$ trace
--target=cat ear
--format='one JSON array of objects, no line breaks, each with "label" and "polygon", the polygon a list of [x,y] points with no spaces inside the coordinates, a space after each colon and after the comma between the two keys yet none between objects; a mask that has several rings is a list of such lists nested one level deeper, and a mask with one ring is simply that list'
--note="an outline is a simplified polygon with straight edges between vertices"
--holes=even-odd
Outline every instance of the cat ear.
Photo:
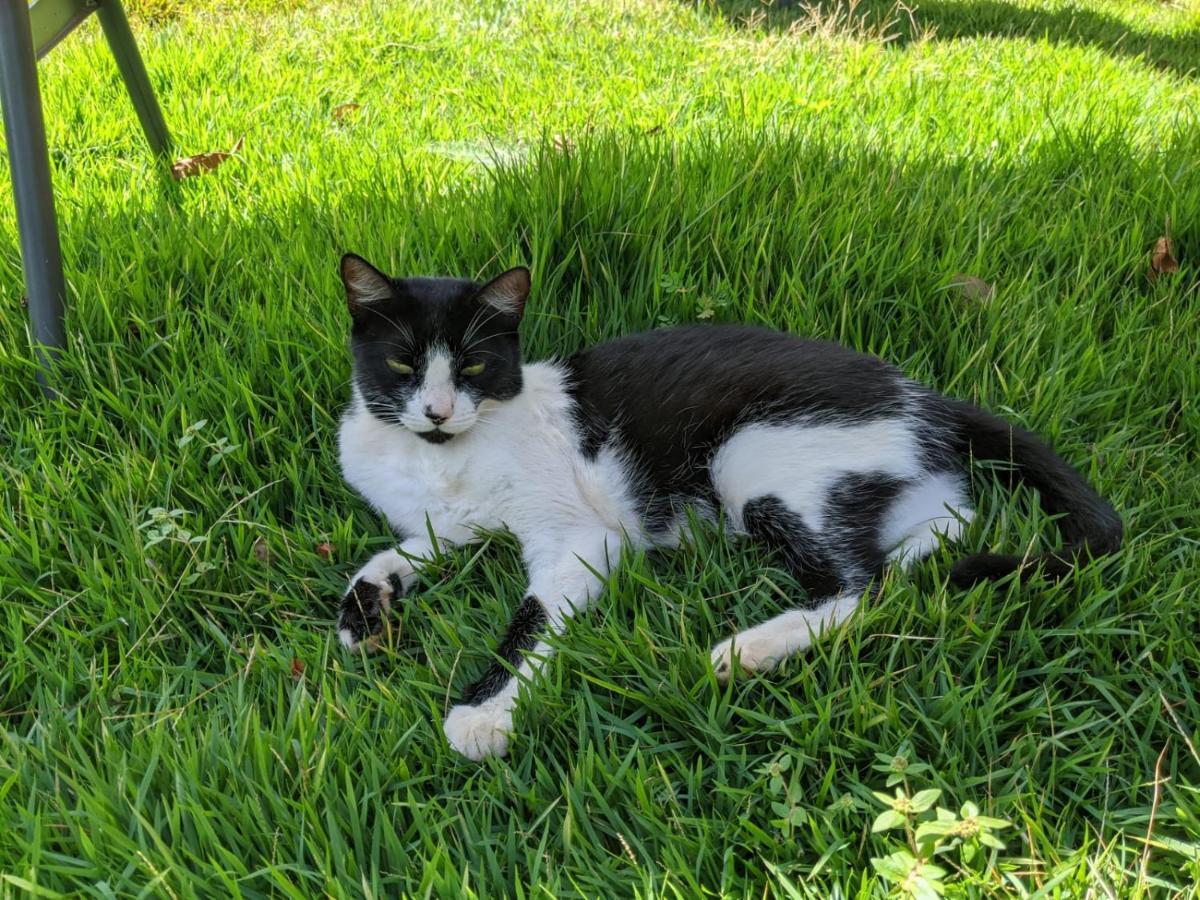
[{"label": "cat ear", "polygon": [[531,287],[531,278],[529,270],[521,265],[505,272],[486,284],[477,295],[478,302],[484,303],[505,314],[520,318]]},{"label": "cat ear", "polygon": [[372,308],[394,298],[394,290],[390,279],[363,258],[348,252],[341,258],[341,275],[345,287],[349,312],[355,323],[362,323],[372,314]]}]

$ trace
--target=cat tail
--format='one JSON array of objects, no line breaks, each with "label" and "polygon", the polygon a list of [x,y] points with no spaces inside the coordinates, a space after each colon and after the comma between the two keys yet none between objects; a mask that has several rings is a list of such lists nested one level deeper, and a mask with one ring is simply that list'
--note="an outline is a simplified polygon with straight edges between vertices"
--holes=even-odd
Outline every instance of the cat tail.
[{"label": "cat tail", "polygon": [[1050,578],[1059,578],[1071,572],[1081,559],[1114,553],[1120,545],[1123,533],[1122,521],[1114,508],[1093,489],[1079,473],[1036,436],[966,402],[949,400],[949,410],[952,417],[956,448],[964,457],[1011,464],[1014,475],[1039,492],[1042,506],[1049,513],[1060,515],[1058,525],[1064,541],[1063,549],[1045,554],[1024,556],[982,553],[969,556],[953,565],[949,577],[954,584],[964,587],[983,581],[994,580],[1017,571],[1024,581],[1039,572]]}]

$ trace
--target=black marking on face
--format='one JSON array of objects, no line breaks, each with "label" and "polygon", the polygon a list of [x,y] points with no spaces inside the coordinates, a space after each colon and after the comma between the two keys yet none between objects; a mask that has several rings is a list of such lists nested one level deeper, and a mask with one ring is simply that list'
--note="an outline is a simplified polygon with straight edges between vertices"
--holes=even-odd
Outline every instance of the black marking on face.
[{"label": "black marking on face", "polygon": [[518,668],[522,660],[522,654],[536,646],[539,635],[545,627],[547,620],[545,609],[537,598],[531,595],[525,598],[511,620],[506,634],[496,649],[496,656],[507,664],[507,668],[498,661],[491,664],[481,677],[465,690],[462,703],[475,706],[497,695],[514,676],[511,671]]},{"label": "black marking on face", "polygon": [[[368,411],[379,419],[398,424],[413,397],[421,390],[429,364],[438,353],[449,353],[454,390],[471,398],[477,406],[482,400],[505,401],[517,396],[523,387],[518,329],[529,284],[527,270],[513,269],[488,284],[453,278],[390,278],[357,256],[347,255],[343,262],[343,275],[352,322],[351,343],[355,381]],[[443,443],[454,435],[417,432],[430,443]],[[482,363],[484,368],[471,376],[462,371]],[[396,372],[396,367],[408,367],[412,372]]]}]

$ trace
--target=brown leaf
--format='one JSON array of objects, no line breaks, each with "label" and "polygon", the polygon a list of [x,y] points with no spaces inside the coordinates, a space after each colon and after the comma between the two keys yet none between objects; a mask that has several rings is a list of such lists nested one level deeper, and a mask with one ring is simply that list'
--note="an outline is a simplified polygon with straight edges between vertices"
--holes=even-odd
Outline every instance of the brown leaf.
[{"label": "brown leaf", "polygon": [[327,561],[333,558],[336,548],[332,543],[326,541],[319,544],[316,548],[317,554],[323,559]]},{"label": "brown leaf", "polygon": [[230,151],[215,151],[177,159],[171,168],[172,177],[176,180],[192,177],[217,168],[240,151],[244,140],[244,136],[239,138]]},{"label": "brown leaf", "polygon": [[272,559],[272,555],[267,542],[263,536],[259,536],[255,541],[252,547],[252,552],[255,558],[260,562],[269,565]]},{"label": "brown leaf", "polygon": [[353,102],[348,102],[336,106],[331,110],[331,114],[334,119],[339,122],[344,121],[348,118],[353,118],[361,108],[361,104]]},{"label": "brown leaf", "polygon": [[576,148],[576,144],[569,136],[561,134],[556,134],[553,138],[553,146],[556,151],[564,153],[569,153]]},{"label": "brown leaf", "polygon": [[1160,275],[1179,271],[1179,265],[1173,255],[1174,251],[1174,242],[1170,237],[1164,236],[1158,239],[1151,254],[1151,262],[1147,277],[1152,281],[1156,280]]},{"label": "brown leaf", "polygon": [[305,670],[305,665],[303,661],[297,657],[293,657],[291,661],[291,674],[294,679],[298,679],[302,677]]},{"label": "brown leaf", "polygon": [[959,273],[952,276],[951,287],[956,288],[965,299],[982,303],[990,302],[993,298],[995,291],[994,286],[979,278],[965,274]]}]

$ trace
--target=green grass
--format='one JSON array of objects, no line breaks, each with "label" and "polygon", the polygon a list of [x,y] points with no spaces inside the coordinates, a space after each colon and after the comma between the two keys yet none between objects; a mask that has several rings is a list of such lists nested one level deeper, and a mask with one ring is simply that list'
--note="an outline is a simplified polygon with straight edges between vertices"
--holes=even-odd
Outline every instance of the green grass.
[{"label": "green grass", "polygon": [[[886,42],[879,18],[794,27],[799,9],[746,18],[746,4],[440,1],[415,4],[338,4],[264,16],[261,6],[153,15],[138,36],[181,154],[245,145],[218,173],[174,185],[158,175],[93,24],[41,65],[70,289],[69,340],[58,403],[40,399],[30,363],[7,170],[0,173],[0,476],[0,895],[205,896],[882,896],[869,860],[891,851],[871,830],[876,756],[906,746],[931,769],[913,782],[1016,823],[1003,856],[1012,882],[1053,895],[1189,891],[1200,878],[1200,553],[1200,408],[1200,91],[1197,7],[1159,2],[928,2]],[[487,662],[486,647],[523,590],[517,547],[505,536],[451,556],[403,608],[393,649],[364,659],[343,654],[332,635],[333,598],[357,564],[388,544],[387,530],[339,480],[334,441],[349,371],[336,258],[352,248],[393,271],[482,275],[528,261],[536,282],[523,334],[531,358],[564,353],[613,334],[701,317],[768,323],[885,355],[943,391],[978,400],[1045,435],[1123,510],[1130,540],[1118,557],[1063,584],[949,590],[943,576],[956,552],[1053,541],[1047,522],[981,481],[981,514],[963,546],[898,575],[852,624],[776,675],[718,688],[706,663],[710,644],[777,609],[790,585],[772,560],[703,532],[689,550],[631,560],[593,612],[579,618],[522,707],[510,758],[477,766],[450,753],[439,728],[448,700]],[[779,828],[765,764],[793,756],[798,827]],[[1170,223],[1182,271],[1150,283],[1149,250]],[[170,539],[148,546],[150,509],[182,510]],[[968,299],[953,284],[964,273],[995,285],[993,300]],[[330,109],[350,101],[362,110],[338,123]]]}]

